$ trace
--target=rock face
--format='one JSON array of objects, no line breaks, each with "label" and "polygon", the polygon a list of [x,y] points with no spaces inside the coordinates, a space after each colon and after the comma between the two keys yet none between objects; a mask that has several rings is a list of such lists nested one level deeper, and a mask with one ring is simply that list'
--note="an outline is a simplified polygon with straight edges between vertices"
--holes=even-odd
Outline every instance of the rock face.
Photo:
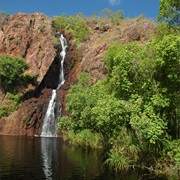
[{"label": "rock face", "polygon": [[37,13],[30,15],[19,13],[20,14],[13,15],[3,21],[0,31],[0,56],[7,54],[25,59],[25,60],[30,66],[28,70],[29,74],[38,75],[38,79],[36,80],[40,83],[50,66],[54,59],[56,54],[52,44],[53,39],[52,24],[51,20],[42,14]]},{"label": "rock face", "polygon": [[[0,56],[8,54],[12,56],[16,56],[24,59],[29,65],[28,73],[38,76],[37,83],[27,85],[29,86],[20,88],[22,99],[20,106],[17,110],[13,112],[7,117],[0,118],[0,134],[11,135],[24,135],[31,136],[40,134],[41,127],[42,123],[52,90],[57,87],[60,67],[60,61],[59,52],[61,51],[60,44],[55,36],[55,33],[52,26],[52,20],[40,13],[35,13],[30,15],[19,13],[2,20],[0,17]],[[99,80],[106,78],[107,69],[103,59],[109,45],[113,43],[127,43],[131,41],[137,41],[143,44],[147,41],[156,29],[156,25],[149,20],[137,18],[123,21],[118,26],[114,26],[109,21],[102,26],[102,22],[89,21],[89,26],[91,29],[91,34],[88,40],[79,44],[78,46],[72,44],[73,42],[69,44],[68,51],[64,64],[65,70],[65,76],[66,82],[57,92],[62,108],[62,114],[66,115],[69,113],[65,111],[66,103],[66,98],[70,85],[77,83],[79,74],[82,71],[90,73],[92,78],[92,84],[95,84]],[[8,104],[5,91],[0,86],[0,106]],[[71,36],[68,32],[63,32],[63,33],[69,43]]]},{"label": "rock face", "polygon": [[[23,135],[29,134],[32,135],[34,131],[38,129],[37,121],[40,120],[43,115],[42,113],[43,107],[47,100],[48,95],[49,94],[45,93],[37,98],[33,97],[32,92],[34,93],[36,89],[38,89],[40,84],[44,83],[43,87],[41,87],[41,91],[46,86],[53,86],[53,80],[48,79],[47,81],[51,82],[50,85],[44,82],[44,78],[52,65],[54,66],[58,64],[58,60],[56,56],[56,51],[53,46],[53,42],[55,39],[52,26],[52,22],[49,18],[44,15],[40,13],[36,13],[29,15],[22,13],[12,15],[2,21],[1,18],[0,39],[0,56],[8,54],[12,56],[16,56],[24,59],[29,65],[29,69],[25,72],[33,75],[37,75],[37,83],[29,86],[21,91],[21,94],[25,94],[24,96],[24,100],[21,104],[20,108],[16,111],[10,114],[10,116],[1,118],[0,121],[0,134]],[[1,86],[0,88],[0,105],[6,104],[5,99],[5,93]],[[51,74],[53,77],[56,72],[51,71]],[[28,129],[34,129],[30,131]]]}]

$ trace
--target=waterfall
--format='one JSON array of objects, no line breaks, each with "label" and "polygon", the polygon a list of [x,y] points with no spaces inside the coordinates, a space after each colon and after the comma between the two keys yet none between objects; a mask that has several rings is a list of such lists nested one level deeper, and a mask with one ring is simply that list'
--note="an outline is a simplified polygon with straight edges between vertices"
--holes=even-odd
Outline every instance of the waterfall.
[{"label": "waterfall", "polygon": [[52,93],[51,98],[49,102],[47,110],[44,118],[41,132],[41,136],[44,137],[56,137],[57,135],[56,130],[56,126],[59,119],[61,115],[61,109],[58,108],[57,91],[65,82],[64,73],[64,66],[63,68],[64,62],[65,56],[66,56],[67,42],[63,35],[61,33],[60,37],[59,37],[62,49],[61,54],[60,52],[61,61],[61,65],[60,69],[59,80],[57,88],[52,90]]},{"label": "waterfall", "polygon": [[66,50],[68,46],[67,47],[67,42],[63,35],[61,34],[60,38],[59,38],[61,43],[62,49],[61,53],[60,54],[62,60],[61,61],[61,66],[59,78],[59,83],[57,89],[58,89],[63,85],[65,81],[64,76],[64,69],[63,64],[64,66],[64,61],[66,54]]}]

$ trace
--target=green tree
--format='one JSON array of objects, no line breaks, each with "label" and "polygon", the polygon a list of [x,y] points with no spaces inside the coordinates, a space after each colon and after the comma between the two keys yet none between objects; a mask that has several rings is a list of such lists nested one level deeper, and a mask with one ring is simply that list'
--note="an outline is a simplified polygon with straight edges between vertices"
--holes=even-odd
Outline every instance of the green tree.
[{"label": "green tree", "polygon": [[180,26],[180,1],[178,0],[160,0],[160,4],[159,13],[157,19],[162,22],[163,21],[164,21],[170,25]]},{"label": "green tree", "polygon": [[[179,158],[178,147],[179,141],[173,140],[179,138],[179,116],[180,112],[179,99],[179,86],[180,82],[179,78],[180,60],[180,39],[179,35],[175,33],[171,34],[166,33],[159,37],[142,46],[136,42],[132,42],[128,44],[114,44],[110,46],[105,57],[108,73],[104,81],[100,81],[93,86],[89,83],[90,77],[86,78],[86,74],[80,76],[78,84],[72,86],[67,97],[67,110],[71,115],[68,117],[63,117],[59,124],[61,130],[73,131],[73,139],[77,137],[82,139],[86,139],[89,133],[100,134],[106,143],[104,143],[109,149],[109,157],[106,162],[110,166],[116,170],[127,169],[130,167],[135,167],[137,163],[143,161],[144,166],[148,169],[158,174],[168,173],[177,175],[179,166]],[[171,138],[175,143],[170,143]],[[149,157],[144,158],[144,154]]]},{"label": "green tree", "polygon": [[12,57],[8,55],[4,55],[6,56],[0,57],[0,84],[6,91],[10,91],[14,89],[14,87],[18,85],[21,79],[22,75],[22,74],[28,67],[27,63],[24,60],[17,57]]},{"label": "green tree", "polygon": [[101,19],[104,19],[102,18],[106,19],[110,19],[114,26],[115,25],[119,25],[121,20],[123,19],[123,11],[121,10],[117,10],[119,11],[114,12],[111,10],[106,8],[102,10],[100,14]]},{"label": "green tree", "polygon": [[5,18],[6,18],[10,15],[5,11],[0,11],[0,17]]},{"label": "green tree", "polygon": [[168,120],[169,130],[173,136],[174,137],[179,138],[180,136],[180,91],[179,87],[180,83],[180,52],[180,36],[176,35],[165,35],[162,40],[154,40],[151,45],[152,49],[154,53],[154,57],[156,57],[156,67],[155,78],[159,83],[159,84],[164,92],[165,97],[169,99],[169,105],[166,109],[165,112],[167,117],[165,118]]},{"label": "green tree", "polygon": [[80,14],[78,14],[74,16],[68,16],[64,15],[60,16],[56,16],[53,18],[53,22],[54,26],[58,29],[62,29],[72,34],[73,38],[73,40],[76,40],[77,44],[81,42],[85,41],[90,33],[90,31],[84,17]]}]

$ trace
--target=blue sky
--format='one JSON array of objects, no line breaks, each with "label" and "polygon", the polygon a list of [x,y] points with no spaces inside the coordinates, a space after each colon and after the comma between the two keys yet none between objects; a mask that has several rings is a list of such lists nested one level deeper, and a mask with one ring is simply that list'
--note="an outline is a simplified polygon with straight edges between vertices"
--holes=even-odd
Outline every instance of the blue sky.
[{"label": "blue sky", "polygon": [[125,17],[129,17],[133,18],[136,17],[141,14],[145,15],[147,18],[151,18],[156,19],[157,13],[158,15],[159,5],[159,0],[0,0],[0,10],[6,11],[10,14],[14,14],[20,12],[24,12],[29,14],[36,12],[41,12],[48,16],[53,17],[51,16],[61,15],[64,13],[70,15],[74,15],[81,12],[83,15],[90,16],[94,14],[94,12],[99,13],[104,9],[107,8],[113,11],[122,10],[124,11]]}]

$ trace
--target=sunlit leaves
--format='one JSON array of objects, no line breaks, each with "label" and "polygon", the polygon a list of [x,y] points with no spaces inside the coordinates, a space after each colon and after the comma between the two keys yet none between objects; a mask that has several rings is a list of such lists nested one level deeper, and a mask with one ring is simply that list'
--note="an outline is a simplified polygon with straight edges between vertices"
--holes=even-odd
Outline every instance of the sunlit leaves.
[{"label": "sunlit leaves", "polygon": [[140,144],[145,143],[149,143],[154,144],[161,139],[161,138],[165,131],[164,131],[166,128],[166,124],[161,117],[157,114],[156,114],[152,104],[151,103],[150,101],[148,104],[143,105],[143,101],[140,97],[133,102],[132,101],[131,108],[131,113],[132,111],[130,123],[132,127],[135,131],[137,136],[140,143]]},{"label": "sunlit leaves", "polygon": [[[66,130],[70,130],[78,134],[83,130],[87,129],[94,133],[100,133],[106,142],[107,147],[110,147],[109,156],[106,163],[117,171],[123,169],[127,170],[135,165],[144,154],[148,153],[149,157],[153,159],[154,157],[159,158],[162,154],[162,150],[167,148],[170,136],[178,138],[179,124],[178,115],[180,111],[179,100],[179,95],[180,43],[179,35],[165,35],[160,38],[155,39],[143,46],[137,43],[121,44],[115,44],[110,46],[106,55],[105,60],[108,69],[108,73],[105,81],[102,81],[92,86],[88,80],[84,80],[80,78],[78,84],[72,86],[67,97],[67,109],[71,115],[68,119],[69,123],[63,122],[62,127],[66,124]],[[177,163],[176,159],[180,157],[175,151],[175,155],[169,155],[170,162]],[[169,153],[174,153],[173,150],[169,150]]]},{"label": "sunlit leaves", "polygon": [[6,56],[0,57],[0,85],[2,85],[5,90],[8,91],[12,90],[14,87],[14,86],[18,85],[19,82],[23,72],[28,68],[28,66],[26,62],[22,59],[16,57],[12,57],[7,55]]},{"label": "sunlit leaves", "polygon": [[59,16],[55,16],[53,19],[53,23],[56,28],[59,29],[64,30],[72,34],[73,35],[73,39],[78,43],[82,42],[86,40],[90,32],[90,31],[86,22],[84,18],[81,14],[78,14],[74,16],[67,16],[63,15]]},{"label": "sunlit leaves", "polygon": [[160,0],[160,7],[158,17],[157,17],[159,21],[164,21],[170,25],[173,26],[171,25],[179,26],[180,24],[180,1],[178,0]]}]

